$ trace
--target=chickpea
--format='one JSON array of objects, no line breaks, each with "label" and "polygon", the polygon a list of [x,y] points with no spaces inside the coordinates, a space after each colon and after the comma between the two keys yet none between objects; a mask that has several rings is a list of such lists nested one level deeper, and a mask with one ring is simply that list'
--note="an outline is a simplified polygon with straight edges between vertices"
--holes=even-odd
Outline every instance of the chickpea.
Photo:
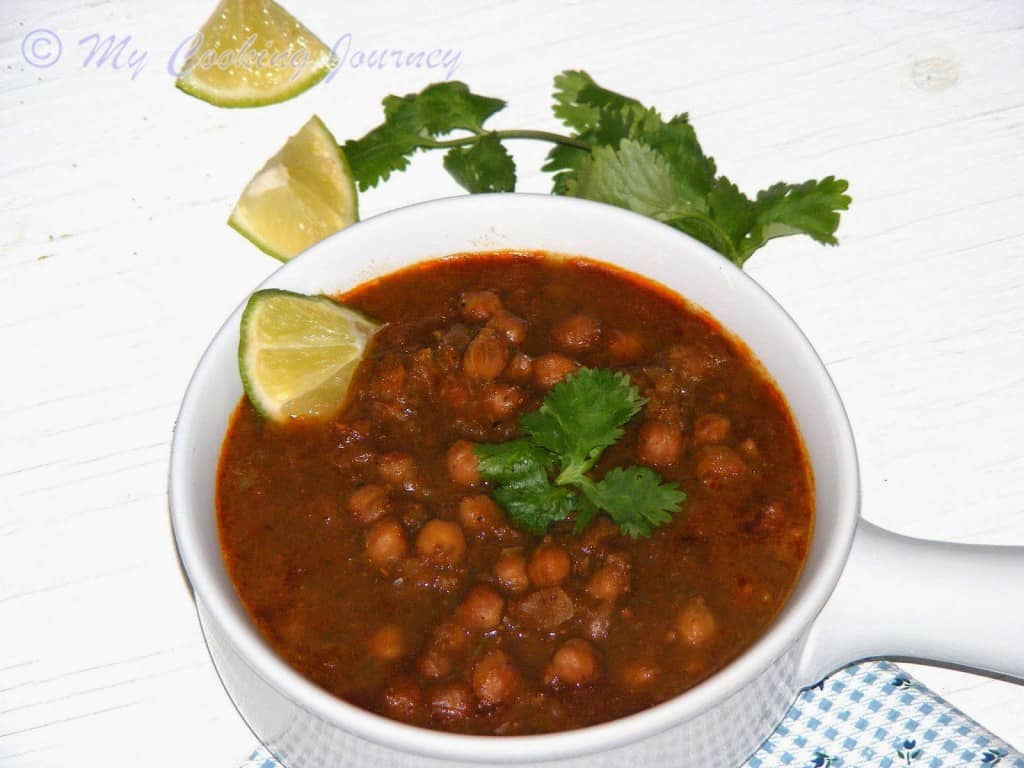
[{"label": "chickpea", "polygon": [[367,556],[372,564],[380,568],[385,568],[393,562],[406,556],[409,548],[404,526],[396,520],[389,518],[384,518],[373,524],[366,533],[365,540],[365,548]]},{"label": "chickpea", "polygon": [[502,309],[502,301],[496,293],[486,290],[468,291],[463,294],[460,300],[460,306],[463,317],[468,321],[477,322],[484,322]]},{"label": "chickpea", "polygon": [[694,439],[701,444],[712,444],[724,442],[728,437],[731,425],[730,420],[722,415],[710,413],[700,416],[694,425]]},{"label": "chickpea", "polygon": [[493,316],[487,324],[487,327],[493,328],[503,333],[509,342],[514,346],[520,345],[526,338],[528,326],[525,320],[505,310],[498,310]]},{"label": "chickpea", "polygon": [[568,554],[563,547],[548,543],[537,547],[530,559],[527,572],[530,582],[536,586],[541,587],[557,586],[567,579],[571,570],[571,561]]},{"label": "chickpea", "polygon": [[465,718],[471,714],[474,704],[473,693],[468,684],[460,681],[452,681],[441,684],[430,693],[430,708],[432,716],[446,720],[455,720]]},{"label": "chickpea", "polygon": [[464,497],[460,502],[458,508],[458,519],[463,528],[471,534],[488,534],[505,527],[506,523],[503,511],[489,496],[481,494],[473,496]]},{"label": "chickpea", "polygon": [[586,592],[596,599],[608,602],[614,602],[631,588],[630,568],[628,563],[622,557],[609,556],[603,565],[594,572],[586,586]]},{"label": "chickpea", "polygon": [[446,619],[436,626],[433,632],[433,645],[437,650],[459,654],[463,653],[469,648],[471,637],[466,627],[452,619]]},{"label": "chickpea", "polygon": [[484,397],[485,408],[489,416],[496,422],[515,414],[517,410],[525,402],[525,396],[519,388],[508,384],[494,383],[489,388]]},{"label": "chickpea", "polygon": [[476,585],[469,590],[456,612],[458,620],[468,629],[472,631],[484,632],[494,629],[500,624],[504,608],[504,599],[493,588],[483,585]]},{"label": "chickpea", "polygon": [[565,686],[575,687],[594,682],[599,674],[596,654],[590,643],[583,639],[575,638],[567,641],[558,648],[544,669],[543,676],[546,683],[552,687]]},{"label": "chickpea", "polygon": [[638,660],[633,660],[624,665],[621,672],[621,681],[624,687],[632,691],[638,691],[649,686],[656,680],[658,673],[658,668],[652,663],[648,661]]},{"label": "chickpea", "polygon": [[435,518],[427,522],[420,531],[416,540],[416,551],[421,557],[438,565],[453,565],[461,561],[466,549],[466,542],[461,528],[455,523]]},{"label": "chickpea", "polygon": [[682,379],[688,379],[692,381],[698,381],[705,378],[717,367],[725,361],[726,357],[711,350],[689,345],[682,344],[671,347],[666,351],[665,356],[671,369]]},{"label": "chickpea", "polygon": [[514,602],[511,607],[512,616],[517,622],[545,632],[554,630],[573,618],[577,611],[574,601],[562,587],[551,587],[536,590]]},{"label": "chickpea", "polygon": [[491,328],[484,328],[474,338],[467,347],[463,357],[463,370],[468,378],[478,380],[491,380],[497,377],[504,369],[509,358],[509,347],[504,335]]},{"label": "chickpea", "polygon": [[516,353],[509,362],[503,374],[508,380],[519,383],[526,383],[532,381],[533,375],[533,359],[522,353]]},{"label": "chickpea", "polygon": [[407,454],[400,452],[394,451],[382,454],[377,460],[377,472],[381,480],[389,485],[408,488],[415,481],[417,470],[415,460]]},{"label": "chickpea", "polygon": [[366,526],[381,518],[387,513],[390,501],[388,488],[380,485],[368,484],[357,489],[346,499],[346,507],[359,524]]},{"label": "chickpea", "polygon": [[600,324],[596,318],[587,314],[578,313],[569,316],[556,323],[553,327],[551,333],[552,341],[563,349],[571,351],[582,351],[588,349],[596,343],[600,335]]},{"label": "chickpea", "polygon": [[509,593],[519,593],[526,589],[529,585],[526,560],[524,556],[516,550],[504,550],[494,566],[494,575],[499,585]]},{"label": "chickpea", "polygon": [[717,621],[701,596],[697,596],[688,600],[679,611],[676,617],[675,626],[677,637],[686,644],[696,647],[706,644],[713,636],[717,629]]},{"label": "chickpea", "polygon": [[417,661],[417,669],[422,676],[429,679],[437,679],[445,677],[452,671],[453,665],[451,659],[441,651],[436,648],[428,648],[421,655]]},{"label": "chickpea", "polygon": [[375,658],[382,661],[394,661],[402,657],[405,652],[405,641],[401,628],[394,624],[388,624],[378,629],[370,638],[368,644],[369,653]]},{"label": "chickpea", "polygon": [[423,691],[417,683],[407,678],[399,678],[394,680],[388,685],[383,694],[385,710],[394,718],[405,721],[419,720],[423,701]]},{"label": "chickpea", "polygon": [[470,486],[480,482],[477,459],[474,452],[475,444],[465,440],[459,440],[450,447],[446,455],[447,470],[452,481],[456,484],[462,486]]},{"label": "chickpea", "polygon": [[390,358],[385,358],[374,368],[371,383],[372,390],[379,399],[390,402],[398,401],[404,395],[406,386],[406,370],[400,359]]},{"label": "chickpea", "polygon": [[481,658],[474,666],[472,677],[473,689],[478,699],[485,705],[495,705],[507,700],[515,694],[519,686],[519,673],[512,659],[504,651],[496,650],[490,652]]},{"label": "chickpea", "polygon": [[616,536],[620,535],[621,530],[619,526],[606,516],[599,516],[585,531],[583,536],[581,549],[588,554],[593,554],[596,550],[600,549],[600,545],[605,541]]},{"label": "chickpea", "polygon": [[652,420],[644,422],[639,431],[637,449],[637,458],[641,463],[657,467],[669,466],[675,464],[681,457],[683,445],[683,436],[681,430],[676,426],[665,422]]},{"label": "chickpea", "polygon": [[726,446],[719,445],[706,448],[696,467],[697,475],[704,484],[713,489],[718,489],[740,478],[745,474],[747,466],[742,457],[734,450]]},{"label": "chickpea", "polygon": [[577,362],[563,355],[556,353],[549,353],[537,358],[534,362],[533,371],[534,381],[537,386],[543,389],[550,389],[579,367]]},{"label": "chickpea", "polygon": [[607,346],[613,362],[617,365],[626,365],[638,362],[643,357],[643,343],[639,334],[617,330],[613,330],[608,335]]}]

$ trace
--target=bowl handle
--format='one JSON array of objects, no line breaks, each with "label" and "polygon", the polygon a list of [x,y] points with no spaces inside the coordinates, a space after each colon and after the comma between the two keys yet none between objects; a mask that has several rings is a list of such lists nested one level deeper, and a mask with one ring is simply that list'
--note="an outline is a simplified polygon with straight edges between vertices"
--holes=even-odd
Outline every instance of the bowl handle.
[{"label": "bowl handle", "polygon": [[832,595],[813,624],[805,644],[798,671],[798,680],[803,686],[814,685],[826,675],[849,662],[877,657],[902,658],[952,665],[1024,679],[1024,547],[967,545],[924,540],[898,535],[860,519],[847,565]]}]

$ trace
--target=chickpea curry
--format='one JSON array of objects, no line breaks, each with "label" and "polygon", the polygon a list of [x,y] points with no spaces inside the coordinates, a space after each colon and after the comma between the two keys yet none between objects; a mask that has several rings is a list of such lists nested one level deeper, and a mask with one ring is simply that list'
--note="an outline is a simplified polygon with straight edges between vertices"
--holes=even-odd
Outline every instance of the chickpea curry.
[{"label": "chickpea curry", "polygon": [[[583,727],[634,713],[682,693],[728,663],[765,632],[791,590],[805,559],[813,522],[812,477],[799,435],[781,394],[748,350],[705,314],[657,284],[601,263],[534,253],[459,255],[418,265],[360,286],[336,300],[382,323],[356,372],[344,405],[333,418],[272,423],[242,399],[225,438],[218,475],[217,508],[223,553],[234,584],[259,630],[280,656],[306,677],[349,703],[412,725],[472,734],[536,734]],[[535,453],[523,434],[545,441],[536,414],[556,412],[555,397],[589,377],[629,399],[612,432],[567,478],[566,461],[532,474],[542,492],[516,497],[515,477],[504,486],[488,470],[494,454],[518,444]],[[608,500],[613,477],[648,482],[631,503],[654,503],[652,514],[630,519],[629,503]],[[597,393],[577,407],[584,416],[603,402]]]}]

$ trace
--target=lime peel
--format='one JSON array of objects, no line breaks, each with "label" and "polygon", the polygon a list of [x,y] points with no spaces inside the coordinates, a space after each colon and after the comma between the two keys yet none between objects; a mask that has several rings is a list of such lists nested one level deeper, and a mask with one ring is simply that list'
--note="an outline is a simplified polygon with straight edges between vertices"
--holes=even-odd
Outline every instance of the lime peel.
[{"label": "lime peel", "polygon": [[297,96],[320,82],[339,63],[333,52],[296,18],[273,0],[222,0],[194,38],[181,72],[175,83],[181,91],[219,107],[255,107],[278,103]]},{"label": "lime peel", "polygon": [[317,116],[313,116],[263,167],[245,187],[228,220],[229,225],[265,252],[283,261],[287,261],[320,240],[358,220],[358,196],[345,155],[327,128]]},{"label": "lime peel", "polygon": [[251,296],[242,314],[238,357],[240,374],[246,395],[257,411],[270,420],[281,421],[304,417],[329,417],[338,411],[345,401],[349,384],[364,355],[368,342],[379,326],[361,314],[322,296],[309,296],[279,289],[259,290]]}]

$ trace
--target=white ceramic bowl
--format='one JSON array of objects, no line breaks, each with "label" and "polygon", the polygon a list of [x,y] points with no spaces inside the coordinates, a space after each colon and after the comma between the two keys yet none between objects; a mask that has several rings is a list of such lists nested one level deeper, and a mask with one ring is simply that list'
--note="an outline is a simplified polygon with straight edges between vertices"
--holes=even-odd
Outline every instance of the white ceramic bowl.
[{"label": "white ceramic bowl", "polygon": [[[439,766],[457,763],[558,763],[563,766],[676,765],[726,767],[741,763],[781,720],[798,691],[846,661],[881,655],[909,656],[967,665],[1024,676],[1024,610],[1007,619],[1004,584],[1024,582],[1024,549],[956,546],[901,538],[859,521],[858,466],[853,438],[842,404],[821,361],[793,321],[756,283],[714,251],[666,226],[624,210],[578,200],[537,195],[481,195],[440,200],[389,212],[342,231],[281,268],[261,286],[311,293],[336,293],[415,262],[459,252],[507,249],[543,250],[601,260],[653,278],[702,307],[745,342],[773,376],[793,411],[812,463],[815,480],[816,524],[806,566],[791,596],[768,632],[746,652],[706,681],[668,702],[631,716],[585,729],[540,736],[478,737],[430,731],[382,718],[333,697],[289,668],[261,638],[238,599],[221,559],[214,509],[214,488],[219,450],[231,413],[242,393],[236,363],[240,306],[224,324],[201,359],[184,399],[175,430],[170,472],[170,499],[174,534],[214,663],[227,690],[255,734],[290,768],[317,768],[340,765]],[[975,619],[1000,614],[1002,627],[997,635],[974,631]]]}]

